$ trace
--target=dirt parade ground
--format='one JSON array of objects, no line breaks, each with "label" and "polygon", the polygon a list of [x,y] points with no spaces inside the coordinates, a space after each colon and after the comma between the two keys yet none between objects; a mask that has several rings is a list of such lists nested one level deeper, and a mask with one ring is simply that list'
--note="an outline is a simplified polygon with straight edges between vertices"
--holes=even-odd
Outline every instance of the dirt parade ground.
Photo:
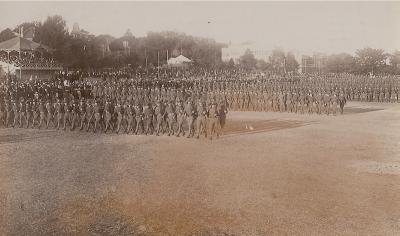
[{"label": "dirt parade ground", "polygon": [[217,140],[180,138],[164,136],[97,134],[74,131],[19,129],[0,129],[0,235],[234,235],[400,235],[400,104],[360,103],[350,102],[346,107],[344,116],[327,116],[253,112],[229,112],[225,135]]}]

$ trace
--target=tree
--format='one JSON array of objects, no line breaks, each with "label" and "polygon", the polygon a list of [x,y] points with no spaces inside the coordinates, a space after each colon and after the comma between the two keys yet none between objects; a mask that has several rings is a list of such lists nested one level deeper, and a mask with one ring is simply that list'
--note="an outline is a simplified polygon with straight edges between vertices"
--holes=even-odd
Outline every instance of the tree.
[{"label": "tree", "polygon": [[264,71],[269,69],[269,67],[268,63],[261,59],[259,60],[257,60],[256,67],[257,69],[262,70]]},{"label": "tree", "polygon": [[327,71],[333,73],[354,73],[356,70],[356,61],[354,57],[349,54],[345,53],[341,53],[341,54],[328,55],[327,60],[326,67],[327,65]]},{"label": "tree", "polygon": [[235,66],[234,60],[231,58],[228,62],[227,64],[228,68],[234,68]]},{"label": "tree", "polygon": [[11,29],[8,28],[0,32],[0,42],[2,42],[13,38],[16,37],[16,36]]},{"label": "tree", "polygon": [[250,50],[251,49],[247,49],[244,54],[244,55],[241,56],[239,62],[240,60],[240,65],[246,69],[252,69],[256,67],[257,61],[253,54]]},{"label": "tree", "polygon": [[400,74],[400,51],[398,50],[396,50],[393,54],[389,55],[390,63],[390,69],[391,73],[396,74]]},{"label": "tree", "polygon": [[34,21],[32,22],[25,22],[21,24],[14,28],[13,32],[18,33],[19,33],[20,28],[21,29],[23,29],[23,35],[25,36],[28,30],[30,30],[32,27],[34,30],[34,32],[36,32],[41,23],[39,22]]},{"label": "tree", "polygon": [[368,73],[379,74],[385,66],[386,65],[385,61],[387,57],[387,56],[382,49],[375,49],[367,47],[367,48],[357,50],[356,55],[356,62],[360,73],[364,74]]},{"label": "tree", "polygon": [[294,54],[290,52],[288,52],[286,58],[285,57],[285,62],[286,72],[293,72],[291,73],[297,72],[299,65],[299,64],[295,58]]},{"label": "tree", "polygon": [[59,60],[64,61],[68,61],[68,58],[65,58],[65,55],[68,54],[68,48],[64,46],[70,38],[67,30],[65,21],[62,17],[58,15],[50,16],[43,23],[38,26],[36,34],[34,40],[38,42],[48,46],[56,50],[55,57]]},{"label": "tree", "polygon": [[[108,35],[100,35],[96,37],[73,37],[69,35],[65,21],[60,15],[49,16],[44,22],[26,22],[21,24],[14,30],[19,31],[20,27],[24,27],[24,33],[34,26],[35,33],[33,41],[40,43],[55,49],[54,58],[67,66],[76,68],[99,67],[114,67],[130,65],[134,67],[144,65],[147,58],[148,65],[157,65],[158,54],[159,54],[160,64],[166,63],[167,53],[169,57],[182,54],[192,60],[198,65],[212,67],[218,67],[223,65],[221,59],[221,48],[227,46],[212,39],[196,37],[177,32],[170,31],[158,32],[150,32],[144,37],[135,38],[129,30],[124,36],[116,39]],[[11,29],[7,29],[0,33],[0,40],[7,40],[15,36]]]},{"label": "tree", "polygon": [[277,73],[281,74],[285,72],[285,54],[283,50],[278,48],[275,48],[272,52],[271,56],[269,57],[269,61],[271,68],[271,70],[275,73]]}]

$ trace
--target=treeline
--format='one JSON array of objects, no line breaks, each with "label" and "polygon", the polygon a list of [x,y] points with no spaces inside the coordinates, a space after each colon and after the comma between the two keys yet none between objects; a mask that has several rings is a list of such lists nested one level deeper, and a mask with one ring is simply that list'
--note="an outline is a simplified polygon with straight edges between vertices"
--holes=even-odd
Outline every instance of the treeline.
[{"label": "treeline", "polygon": [[[241,67],[245,69],[255,69],[263,71],[270,71],[276,74],[296,73],[299,67],[299,63],[297,62],[293,53],[289,52],[285,53],[282,49],[274,49],[269,57],[267,61],[262,60],[260,59],[256,59],[251,50],[247,49],[244,54],[244,55],[240,57],[239,62],[236,66]],[[232,67],[234,64],[233,60],[228,61],[228,65]]]},{"label": "treeline", "polygon": [[[400,51],[396,51],[392,54],[388,53],[381,49],[375,49],[367,47],[362,49],[357,50],[355,56],[345,53],[322,56],[320,55],[316,57],[319,59],[312,59],[315,57],[310,57],[312,61],[310,66],[315,68],[307,68],[307,72],[336,73],[363,74],[372,74],[376,75],[389,74],[400,74]],[[252,69],[266,70],[278,74],[295,73],[299,71],[299,64],[291,52],[286,53],[286,55],[282,49],[274,49],[267,61],[257,60],[251,52],[250,50],[247,50],[241,58],[236,66]],[[233,67],[234,65],[233,59],[228,64]]]},{"label": "treeline", "polygon": [[[256,69],[281,74],[298,72],[301,62],[296,61],[294,55],[290,52],[285,53],[282,49],[274,49],[267,61],[256,59],[250,50],[246,51],[237,65],[232,60],[223,64],[221,60],[221,48],[227,46],[212,39],[195,37],[180,33],[168,31],[162,32],[150,32],[144,37],[135,37],[128,31],[124,36],[117,38],[110,35],[91,35],[87,33],[77,37],[69,32],[64,19],[60,15],[49,16],[44,22],[26,22],[13,29],[6,29],[0,32],[0,42],[13,38],[21,27],[25,33],[33,28],[35,33],[33,41],[43,44],[55,49],[54,58],[68,67],[77,69],[102,68],[138,67],[148,65],[149,67],[166,64],[167,57],[174,57],[181,54],[193,60],[197,65],[212,68],[219,67],[239,67],[250,70]],[[322,61],[318,62],[321,67],[320,72],[364,74],[400,74],[400,51],[388,53],[381,49],[365,48],[357,51],[355,56],[345,53],[325,56]]]},{"label": "treeline", "polygon": [[180,33],[168,31],[164,32],[150,32],[144,37],[135,37],[129,32],[120,38],[116,38],[110,35],[99,35],[97,36],[86,34],[74,36],[69,32],[64,19],[58,15],[50,16],[43,22],[24,22],[13,30],[9,29],[3,30],[0,34],[0,42],[15,37],[13,32],[18,32],[21,27],[25,33],[33,27],[35,32],[33,41],[43,44],[55,49],[54,58],[63,63],[70,68],[80,68],[84,69],[93,68],[116,68],[128,66],[135,67],[146,65],[146,60],[148,67],[166,64],[167,57],[174,57],[182,54],[191,59],[197,64],[201,66],[216,66],[221,64],[221,47],[227,46],[212,39],[196,37]]},{"label": "treeline", "polygon": [[367,74],[371,73],[375,75],[384,74],[400,74],[400,51],[396,51],[392,53],[387,53],[381,49],[375,49],[368,47],[361,49],[357,50],[355,56],[345,53],[329,55],[326,60],[326,71],[333,73],[340,73],[363,74]]}]

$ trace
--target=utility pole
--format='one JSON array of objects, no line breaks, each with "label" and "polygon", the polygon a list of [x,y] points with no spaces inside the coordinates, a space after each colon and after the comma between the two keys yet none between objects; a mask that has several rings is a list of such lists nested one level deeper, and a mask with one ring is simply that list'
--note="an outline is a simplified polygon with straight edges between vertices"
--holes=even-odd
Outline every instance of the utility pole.
[{"label": "utility pole", "polygon": [[147,54],[147,50],[145,47],[145,62],[146,72],[146,76],[148,73],[148,63]]},{"label": "utility pole", "polygon": [[157,62],[158,64],[157,69],[157,73],[159,79],[159,67],[160,69],[159,64],[159,51],[157,51]]}]

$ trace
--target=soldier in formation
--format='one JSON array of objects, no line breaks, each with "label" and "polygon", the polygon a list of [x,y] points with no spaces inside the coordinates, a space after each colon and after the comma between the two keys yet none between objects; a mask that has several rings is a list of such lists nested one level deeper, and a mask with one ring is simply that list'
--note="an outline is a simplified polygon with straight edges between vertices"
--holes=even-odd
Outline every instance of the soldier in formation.
[{"label": "soldier in formation", "polygon": [[0,83],[0,125],[4,127],[49,128],[99,132],[105,132],[153,135],[170,135],[192,137],[204,136],[210,138],[217,137],[222,134],[228,110],[235,111],[257,111],[286,112],[303,114],[332,115],[343,114],[345,105],[349,101],[374,102],[399,102],[400,79],[396,77],[382,77],[370,78],[365,76],[343,75],[330,75],[282,77],[237,71],[216,71],[212,73],[201,71],[196,73],[190,71],[180,77],[167,72],[155,79],[153,74],[123,74],[125,78],[108,74],[99,79],[77,79],[66,84],[59,78],[53,81],[33,81],[21,82],[9,81]]}]

